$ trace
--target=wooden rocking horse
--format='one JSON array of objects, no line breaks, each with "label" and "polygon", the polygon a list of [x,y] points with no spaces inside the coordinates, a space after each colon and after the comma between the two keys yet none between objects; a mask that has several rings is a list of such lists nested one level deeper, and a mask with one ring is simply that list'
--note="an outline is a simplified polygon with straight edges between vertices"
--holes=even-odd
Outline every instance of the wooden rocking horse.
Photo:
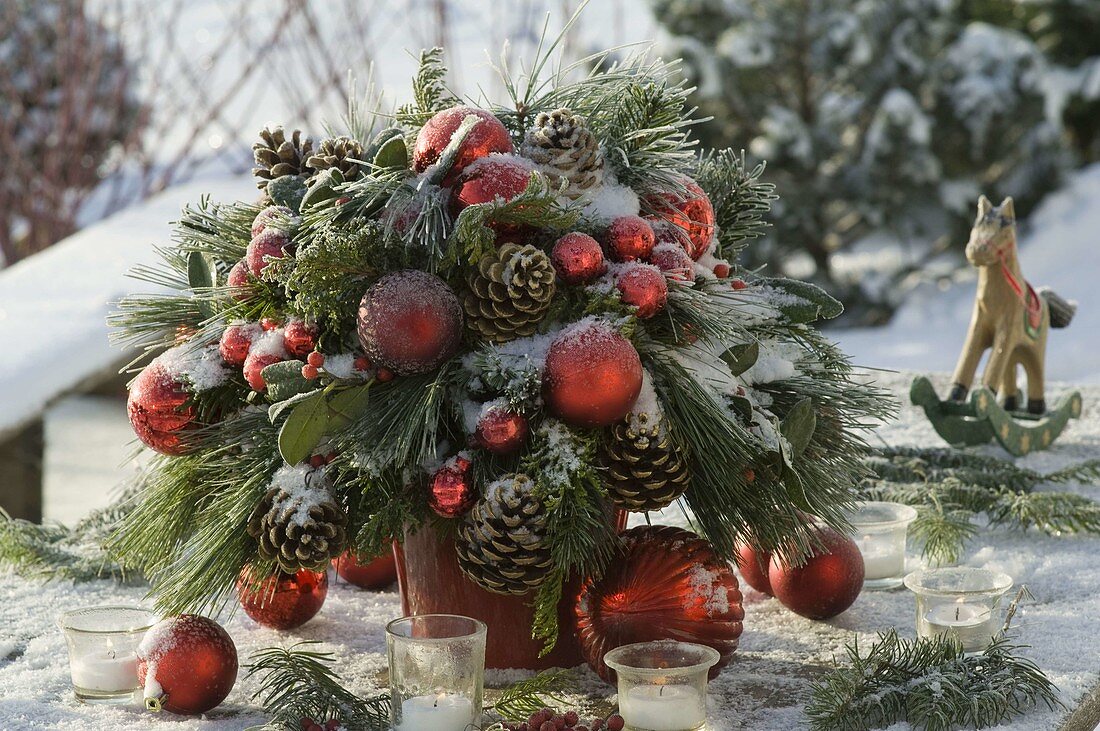
[{"label": "wooden rocking horse", "polygon": [[[1048,289],[1035,290],[1023,279],[1018,259],[1013,198],[1007,198],[997,208],[983,195],[978,202],[978,212],[966,250],[967,260],[979,270],[976,301],[966,341],[954,373],[953,385],[948,401],[940,401],[929,379],[918,376],[911,387],[911,401],[923,408],[939,434],[954,446],[985,443],[995,438],[1008,451],[1017,456],[1048,447],[1061,432],[1070,418],[1081,415],[1081,396],[1075,392],[1064,397],[1053,411],[1046,408],[1044,374],[1046,341],[1049,329],[1068,327],[1077,307]],[[1021,367],[1027,376],[1027,409],[1022,409],[1016,378]],[[978,364],[986,350],[991,351],[983,373],[982,384],[970,394]]]}]

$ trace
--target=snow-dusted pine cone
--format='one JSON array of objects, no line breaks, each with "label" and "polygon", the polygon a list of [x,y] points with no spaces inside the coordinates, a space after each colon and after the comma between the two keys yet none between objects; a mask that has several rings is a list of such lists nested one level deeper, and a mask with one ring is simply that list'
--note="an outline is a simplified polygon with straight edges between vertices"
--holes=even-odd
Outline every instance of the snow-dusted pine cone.
[{"label": "snow-dusted pine cone", "polygon": [[360,142],[346,136],[339,136],[334,138],[327,138],[321,141],[316,150],[306,161],[308,167],[316,171],[332,168],[339,169],[345,181],[353,180],[359,177],[360,171],[360,164],[354,160],[362,160],[363,149]]},{"label": "snow-dusted pine cone", "polygon": [[669,505],[687,490],[689,475],[686,460],[670,439],[663,418],[643,413],[630,415],[611,427],[609,436],[599,455],[599,461],[604,470],[604,481],[612,501],[619,508],[636,512],[658,510]]},{"label": "snow-dusted pine cone", "polygon": [[488,486],[484,495],[462,521],[456,543],[459,566],[470,579],[488,591],[504,594],[523,595],[539,587],[554,569],[547,536],[547,515],[545,507],[534,493],[535,484],[528,476],[521,474],[508,474]]},{"label": "snow-dusted pine cone", "polygon": [[[268,490],[254,510],[247,525],[247,533],[258,541],[261,558],[276,561],[283,571],[293,573],[301,569],[320,570],[328,564],[329,560],[342,554],[346,546],[347,516],[325,487],[305,487],[288,490],[281,486],[275,486]],[[296,471],[301,468],[284,468]]]},{"label": "snow-dusted pine cone", "polygon": [[563,178],[569,182],[564,194],[574,200],[602,183],[604,171],[604,158],[598,142],[587,126],[584,118],[573,114],[567,109],[561,108],[548,113],[543,112],[536,117],[534,126],[527,134],[522,150],[523,155],[544,166],[544,170],[556,187]]},{"label": "snow-dusted pine cone", "polygon": [[540,322],[548,312],[555,289],[556,274],[548,254],[533,246],[507,243],[482,257],[476,269],[471,270],[467,278],[468,288],[463,303],[467,316],[467,325],[483,339],[492,342],[504,342],[534,334]]},{"label": "snow-dusted pine cone", "polygon": [[308,175],[313,171],[307,161],[313,153],[313,143],[309,137],[302,137],[301,132],[295,129],[288,139],[281,126],[264,128],[260,133],[260,141],[253,145],[255,166],[252,171],[257,180],[257,187],[264,190],[270,181],[285,175]]}]

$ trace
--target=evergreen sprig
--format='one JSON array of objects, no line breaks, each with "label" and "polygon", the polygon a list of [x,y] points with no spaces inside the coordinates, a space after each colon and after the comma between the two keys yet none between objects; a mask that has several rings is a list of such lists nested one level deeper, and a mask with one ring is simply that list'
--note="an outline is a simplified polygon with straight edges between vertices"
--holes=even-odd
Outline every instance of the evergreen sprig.
[{"label": "evergreen sprig", "polygon": [[503,689],[491,707],[491,711],[502,720],[520,722],[543,708],[559,706],[565,703],[562,694],[575,686],[575,677],[569,670],[542,672],[530,678],[518,681]]},{"label": "evergreen sprig", "polygon": [[437,112],[458,104],[458,99],[448,88],[446,82],[448,70],[443,60],[443,49],[434,47],[420,52],[417,72],[412,83],[414,103],[400,106],[395,119],[399,124],[415,127],[421,127]]},{"label": "evergreen sprig", "polygon": [[751,168],[747,167],[744,151],[738,153],[729,148],[702,154],[695,171],[695,180],[711,199],[718,231],[718,257],[734,260],[744,247],[763,234],[768,225],[764,218],[777,198],[774,184],[762,181],[766,165],[761,163]]}]

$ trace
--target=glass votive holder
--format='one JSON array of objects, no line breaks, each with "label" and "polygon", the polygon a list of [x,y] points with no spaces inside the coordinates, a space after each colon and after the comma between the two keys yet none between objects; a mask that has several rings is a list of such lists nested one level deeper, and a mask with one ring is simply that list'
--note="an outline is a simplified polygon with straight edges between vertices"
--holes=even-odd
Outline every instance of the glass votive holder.
[{"label": "glass votive holder", "polygon": [[604,661],[617,675],[619,712],[629,731],[696,731],[705,727],[708,672],[720,659],[719,653],[711,647],[669,640],[623,645],[605,654]]},{"label": "glass votive holder", "polygon": [[436,614],[406,617],[389,622],[386,629],[391,696],[391,725],[398,731],[463,731],[481,725],[487,627],[476,619],[461,616]]},{"label": "glass votive holder", "polygon": [[76,698],[82,702],[97,703],[127,703],[133,700],[139,687],[136,650],[146,631],[158,621],[159,617],[152,612],[137,607],[115,606],[94,606],[66,612],[59,617],[58,624],[64,634],[68,647],[71,677]]},{"label": "glass votive holder", "polygon": [[910,506],[892,502],[860,501],[847,516],[853,528],[851,536],[859,548],[863,558],[865,571],[864,589],[887,589],[901,586],[906,572],[906,542],[908,525],[917,517],[916,510]]},{"label": "glass votive holder", "polygon": [[904,583],[916,596],[916,629],[918,637],[954,636],[966,652],[980,652],[986,648],[1002,626],[999,608],[1001,599],[1013,584],[1013,578],[1003,573],[984,569],[967,567],[929,569],[913,572],[905,577]]}]

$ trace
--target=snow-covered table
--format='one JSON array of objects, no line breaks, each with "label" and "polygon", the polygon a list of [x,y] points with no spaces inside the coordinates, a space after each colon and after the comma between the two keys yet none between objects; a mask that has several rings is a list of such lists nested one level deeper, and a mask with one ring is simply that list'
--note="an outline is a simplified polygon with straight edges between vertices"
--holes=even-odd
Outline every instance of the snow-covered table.
[{"label": "snow-covered table", "polygon": [[[148,714],[137,707],[84,706],[72,699],[64,641],[54,622],[59,611],[81,605],[142,602],[144,590],[100,581],[87,584],[42,584],[7,576],[0,578],[0,729],[100,730],[105,729],[242,729],[265,720],[248,701],[254,686],[240,681],[226,703],[200,720]],[[1058,684],[1062,699],[1077,717],[1067,723],[1070,712],[1037,709],[1003,728],[1017,730],[1066,729],[1091,731],[1100,717],[1100,708],[1089,693],[1100,681],[1100,543],[1100,537],[1051,538],[1032,533],[997,531],[981,533],[967,551],[965,564],[1001,569],[1029,586],[1037,598],[1015,622],[1028,653]],[[711,686],[711,730],[720,731],[739,729],[788,731],[805,726],[800,712],[809,684],[856,634],[868,647],[876,632],[895,627],[908,637],[913,634],[914,599],[907,591],[865,592],[850,610],[830,622],[814,622],[797,617],[772,600],[750,590],[746,592],[746,629],[734,663]],[[245,662],[255,649],[307,639],[316,639],[339,658],[338,671],[357,692],[377,691],[385,666],[383,624],[401,613],[396,592],[367,593],[341,583],[331,586],[327,602],[319,616],[295,632],[281,633],[259,627],[240,612],[223,619]],[[1100,387],[1084,388],[1086,410],[1082,421],[1073,422],[1053,450],[1026,457],[1021,463],[1045,472],[1100,454]],[[900,421],[883,427],[878,434],[888,444],[939,445],[930,427],[914,408],[903,402]],[[585,670],[584,687],[590,707],[605,706],[611,690]],[[910,376],[880,373],[878,379],[904,398]]]}]

